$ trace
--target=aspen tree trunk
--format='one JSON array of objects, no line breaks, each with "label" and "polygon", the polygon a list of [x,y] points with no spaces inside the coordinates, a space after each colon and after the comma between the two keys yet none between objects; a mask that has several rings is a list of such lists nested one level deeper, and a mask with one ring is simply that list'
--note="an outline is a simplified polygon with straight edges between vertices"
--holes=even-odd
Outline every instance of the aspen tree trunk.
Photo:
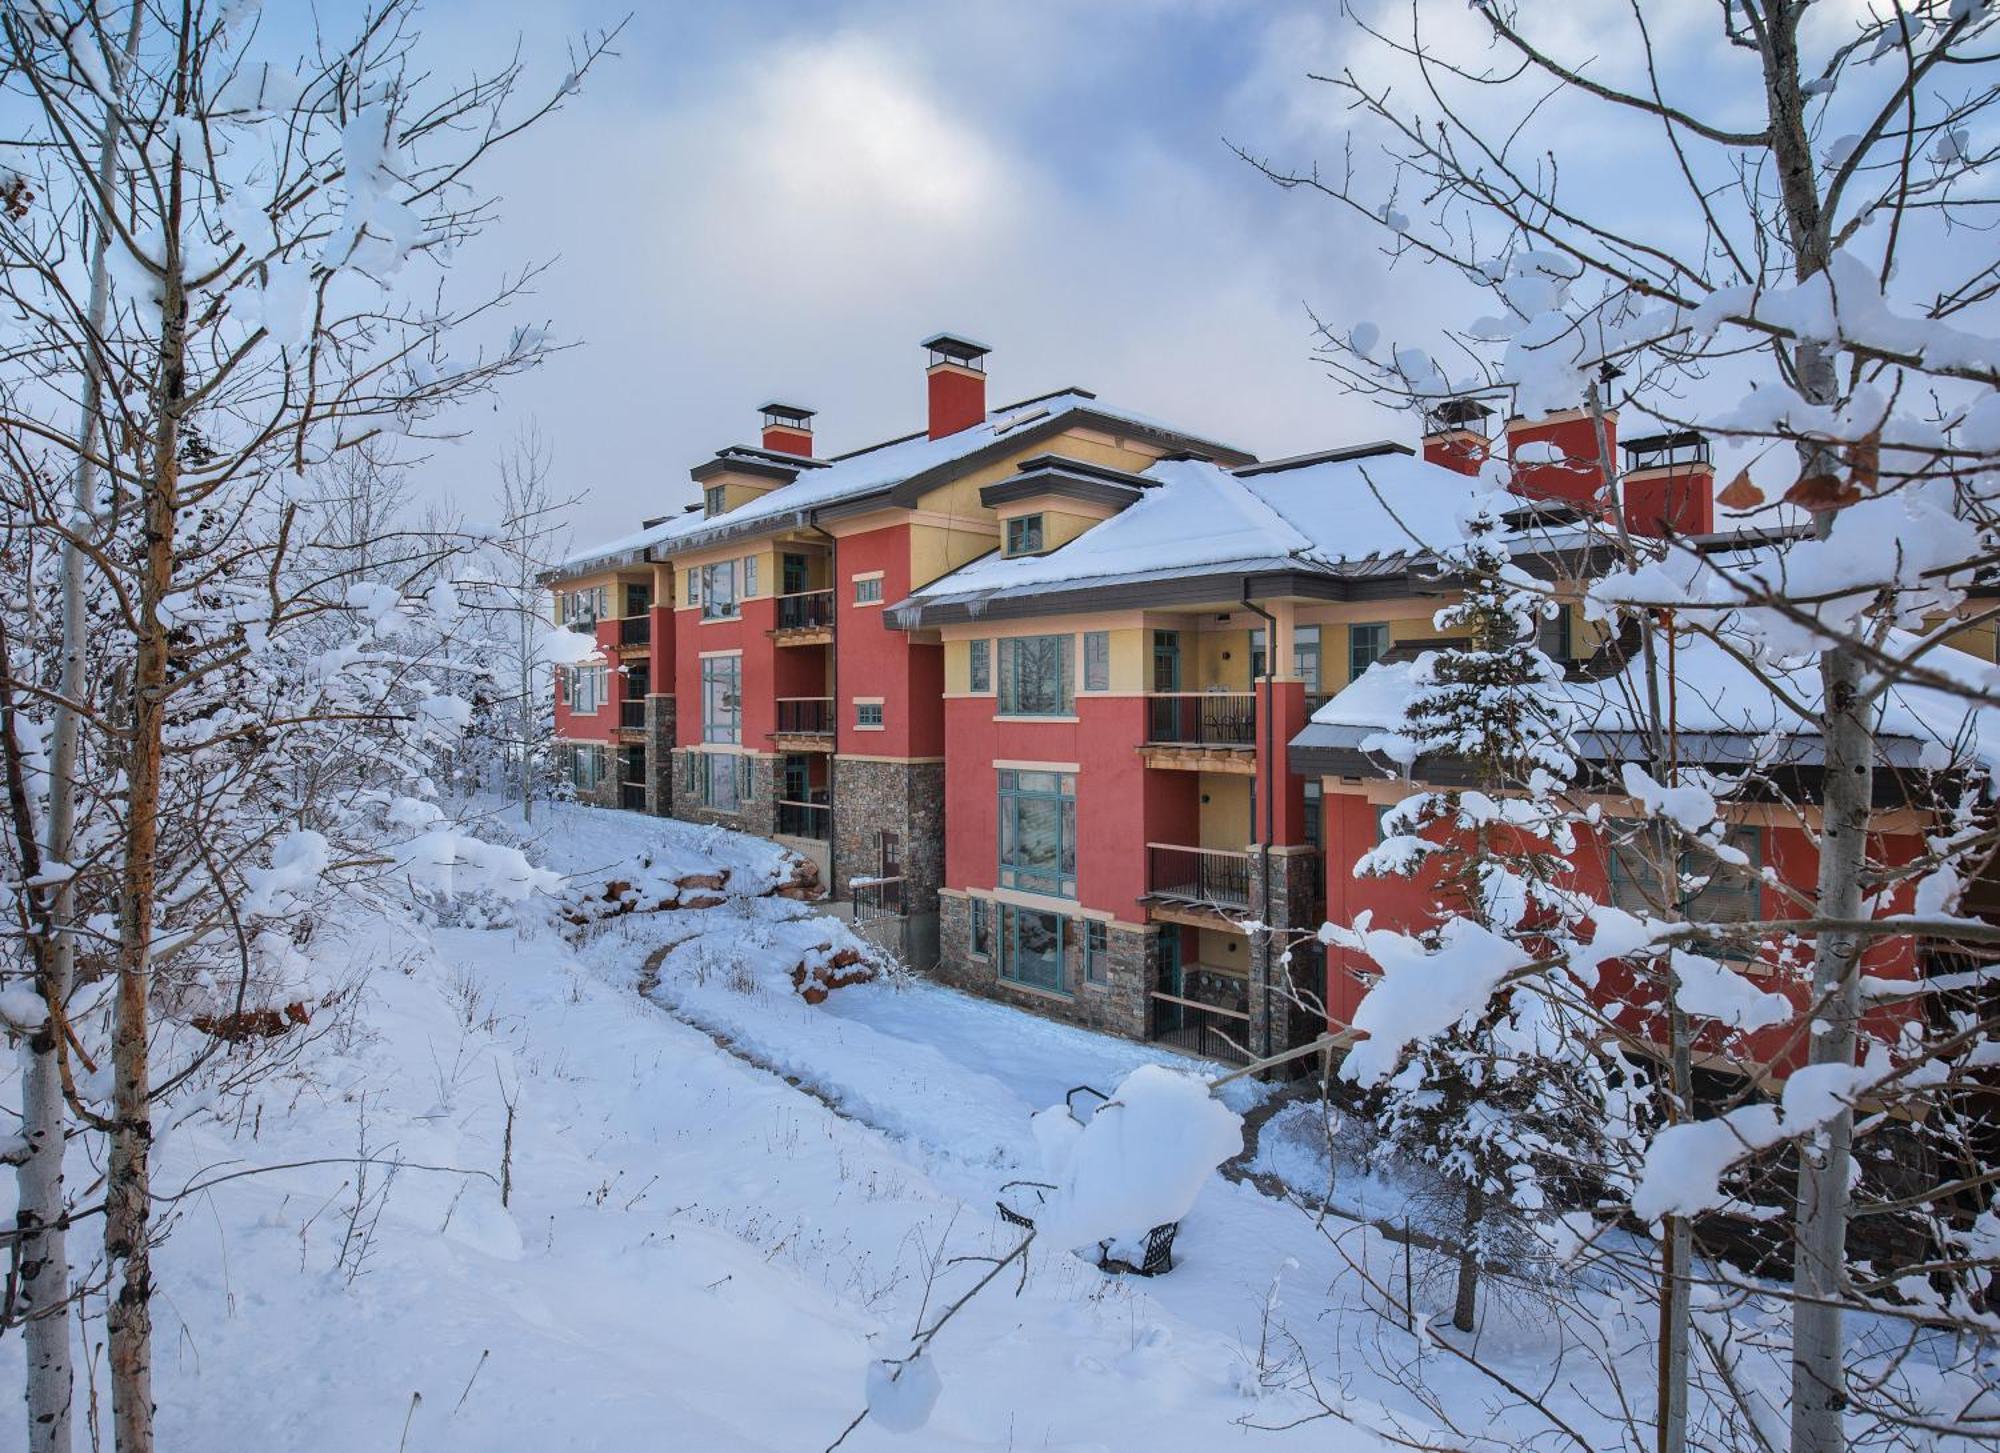
[{"label": "aspen tree trunk", "polygon": [[[17,1227],[22,1234],[21,1283],[26,1322],[24,1330],[26,1412],[30,1453],[70,1453],[74,1381],[66,1303],[69,1278],[63,1164],[68,1125],[59,1065],[59,1015],[73,989],[75,941],[69,929],[77,910],[75,880],[66,877],[55,889],[47,922],[51,932],[41,990],[52,1014],[23,1047],[23,1132],[30,1148],[18,1174]],[[79,746],[79,706],[85,692],[85,633],[82,554],[71,541],[62,546],[62,631],[60,697],[53,714],[51,774],[47,810],[46,861],[59,867],[69,864],[74,829]],[[123,67],[114,70],[96,165],[97,203],[98,224],[91,238],[84,381],[73,497],[75,519],[80,522],[95,515],[98,474],[93,451],[105,443],[99,423],[103,380],[98,348],[108,310],[107,227],[101,214],[118,193],[117,90]],[[143,16],[141,0],[133,1],[123,52],[125,68],[135,54]]]},{"label": "aspen tree trunk", "polygon": [[113,1038],[114,1128],[106,1190],[105,1253],[117,1287],[108,1309],[110,1375],[116,1453],[149,1453],[153,1451],[149,1228],[151,1122],[150,1118],[149,1003],[162,770],[162,742],[169,688],[169,646],[160,608],[173,586],[181,415],[186,393],[186,294],[179,243],[184,181],[178,150],[172,159],[165,233],[162,319],[150,476],[142,484],[144,554],[137,594],[137,636],[128,725],[128,799],[120,898],[120,935]]},{"label": "aspen tree trunk", "polygon": [[[1838,1453],[1845,1448],[1843,1289],[1853,1127],[1852,1112],[1842,1110],[1802,1152],[1796,1204],[1793,1326],[1792,1453]],[[1864,916],[1862,886],[1873,785],[1873,710],[1860,696],[1864,668],[1857,651],[1835,646],[1820,653],[1824,779],[1816,911],[1821,917],[1855,921]],[[1826,269],[1830,247],[1801,95],[1796,31],[1803,5],[1787,4],[1768,12],[1762,45],[1772,146],[1796,278],[1803,281]],[[1808,1063],[1852,1065],[1857,1051],[1860,1001],[1858,935],[1821,933],[1815,940],[1813,968],[1814,1015]],[[1794,357],[1799,393],[1811,403],[1829,404],[1838,397],[1834,358],[1816,343],[1802,343]],[[1841,465],[1825,447],[1801,445],[1801,468],[1805,474],[1834,473]],[[1833,527],[1833,511],[1823,511],[1815,522],[1822,539]]]},{"label": "aspen tree trunk", "polygon": [[1465,1199],[1463,1242],[1459,1256],[1453,1326],[1464,1333],[1474,1331],[1479,1270],[1477,1239],[1484,1208],[1484,1199],[1479,1183],[1475,1180],[1467,1183]]}]

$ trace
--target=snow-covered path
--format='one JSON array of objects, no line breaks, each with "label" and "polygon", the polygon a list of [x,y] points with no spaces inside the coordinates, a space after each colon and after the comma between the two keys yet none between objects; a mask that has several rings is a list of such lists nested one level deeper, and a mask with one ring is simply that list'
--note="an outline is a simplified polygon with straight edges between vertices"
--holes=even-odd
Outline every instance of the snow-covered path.
[{"label": "snow-covered path", "polygon": [[[619,919],[579,950],[547,928],[406,930],[364,915],[322,939],[328,974],[365,982],[289,1074],[188,1112],[165,1133],[161,1185],[306,1161],[221,1183],[184,1201],[158,1259],[158,1393],[163,1447],[341,1450],[694,1449],[815,1453],[862,1405],[864,1373],[975,1278],[1018,1237],[991,1209],[1000,1182],[1036,1173],[1026,1116],[1079,1082],[1107,1087],[1160,1051],[1051,1024],[929,985],[845,988],[817,1008],[791,994],[785,971],[828,922],[783,899],[731,897],[722,907]],[[996,1285],[950,1325],[932,1349],[945,1390],[926,1429],[901,1437],[864,1422],[845,1448],[1202,1452],[1221,1446],[1371,1450],[1388,1445],[1349,1423],[1323,1419],[1279,1435],[1243,1425],[1289,1422],[1312,1407],[1297,1391],[1260,1386],[1257,1352],[1274,1275],[1285,1278],[1279,1320],[1305,1345],[1328,1395],[1344,1385],[1356,1418],[1379,1426],[1381,1398],[1422,1427],[1428,1421],[1355,1350],[1379,1325],[1354,1309],[1358,1282],[1297,1210],[1217,1176],[1184,1222],[1173,1274],[1147,1282],[1105,1276],[1077,1256],[1036,1246],[1023,1285]],[[717,1048],[711,1030],[807,1081],[842,1112]],[[640,966],[660,943],[674,943],[653,1003],[637,991]],[[508,1100],[514,1101],[511,1205],[498,1199]],[[674,871],[702,855],[663,823]],[[20,1376],[19,1339],[0,1342],[0,1382]],[[1452,1399],[1477,1428],[1483,1393],[1462,1385]],[[737,875],[755,891],[773,875],[746,861]],[[1518,1353],[1531,1366],[1543,1342],[1528,1328]],[[1503,1350],[1508,1333],[1497,1318],[1486,1350]]]}]

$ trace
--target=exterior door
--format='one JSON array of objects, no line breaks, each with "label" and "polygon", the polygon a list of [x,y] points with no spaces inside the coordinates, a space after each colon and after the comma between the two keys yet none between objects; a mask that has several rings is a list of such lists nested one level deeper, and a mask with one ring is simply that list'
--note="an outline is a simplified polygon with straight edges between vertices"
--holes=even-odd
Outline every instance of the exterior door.
[{"label": "exterior door", "polygon": [[1181,688],[1181,659],[1179,635],[1177,631],[1155,630],[1154,635],[1153,668],[1153,691],[1158,692],[1178,692]]},{"label": "exterior door", "polygon": [[801,555],[788,553],[782,556],[781,567],[781,593],[789,595],[804,592],[807,588],[808,573],[806,558]]}]

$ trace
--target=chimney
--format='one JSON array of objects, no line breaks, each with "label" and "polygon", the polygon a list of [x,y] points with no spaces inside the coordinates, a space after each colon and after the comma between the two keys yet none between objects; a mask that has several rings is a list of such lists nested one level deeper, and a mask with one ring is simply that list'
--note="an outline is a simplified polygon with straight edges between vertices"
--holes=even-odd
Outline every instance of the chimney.
[{"label": "chimney", "polygon": [[1714,472],[1709,441],[1697,431],[1680,431],[1630,440],[1624,446],[1626,458],[1623,492],[1628,530],[1649,536],[1709,534],[1715,530]]},{"label": "chimney", "polygon": [[[1599,509],[1604,479],[1592,414],[1580,408],[1543,415],[1533,420],[1518,416],[1508,418],[1505,428],[1513,492],[1529,500],[1565,502],[1590,509]],[[1608,413],[1604,417],[1606,446],[1616,455],[1616,415]]]},{"label": "chimney", "polygon": [[762,446],[766,451],[794,455],[809,458],[813,456],[812,410],[778,402],[769,402],[759,408],[763,418]]},{"label": "chimney", "polygon": [[1445,400],[1427,414],[1427,429],[1422,442],[1422,454],[1427,463],[1467,475],[1477,475],[1489,453],[1490,445],[1484,421],[1493,411],[1475,399],[1462,397]]},{"label": "chimney", "polygon": [[986,416],[984,356],[990,351],[986,346],[957,335],[939,333],[919,344],[928,352],[928,435],[934,439],[954,434],[984,421]]}]

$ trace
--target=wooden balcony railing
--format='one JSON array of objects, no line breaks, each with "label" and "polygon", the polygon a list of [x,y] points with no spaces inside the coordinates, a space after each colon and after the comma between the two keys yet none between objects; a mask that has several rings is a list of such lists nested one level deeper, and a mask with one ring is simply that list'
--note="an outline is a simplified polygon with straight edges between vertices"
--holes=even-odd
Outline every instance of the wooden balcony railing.
[{"label": "wooden balcony railing", "polygon": [[1148,702],[1148,744],[1223,747],[1254,747],[1256,743],[1256,699],[1254,693],[1203,692],[1199,693],[1151,693]]},{"label": "wooden balcony railing", "polygon": [[1201,906],[1243,910],[1250,908],[1250,854],[1246,851],[1195,848],[1176,845],[1148,843],[1148,890],[1154,897]]},{"label": "wooden balcony railing", "polygon": [[831,588],[780,595],[776,598],[777,610],[776,627],[780,630],[815,629],[832,627],[834,620],[834,602]]},{"label": "wooden balcony railing", "polygon": [[832,736],[834,731],[833,698],[778,698],[776,702],[776,734],[782,736]]},{"label": "wooden balcony railing", "polygon": [[651,612],[649,610],[643,614],[624,618],[619,621],[619,645],[638,645],[649,644],[651,639]]}]

